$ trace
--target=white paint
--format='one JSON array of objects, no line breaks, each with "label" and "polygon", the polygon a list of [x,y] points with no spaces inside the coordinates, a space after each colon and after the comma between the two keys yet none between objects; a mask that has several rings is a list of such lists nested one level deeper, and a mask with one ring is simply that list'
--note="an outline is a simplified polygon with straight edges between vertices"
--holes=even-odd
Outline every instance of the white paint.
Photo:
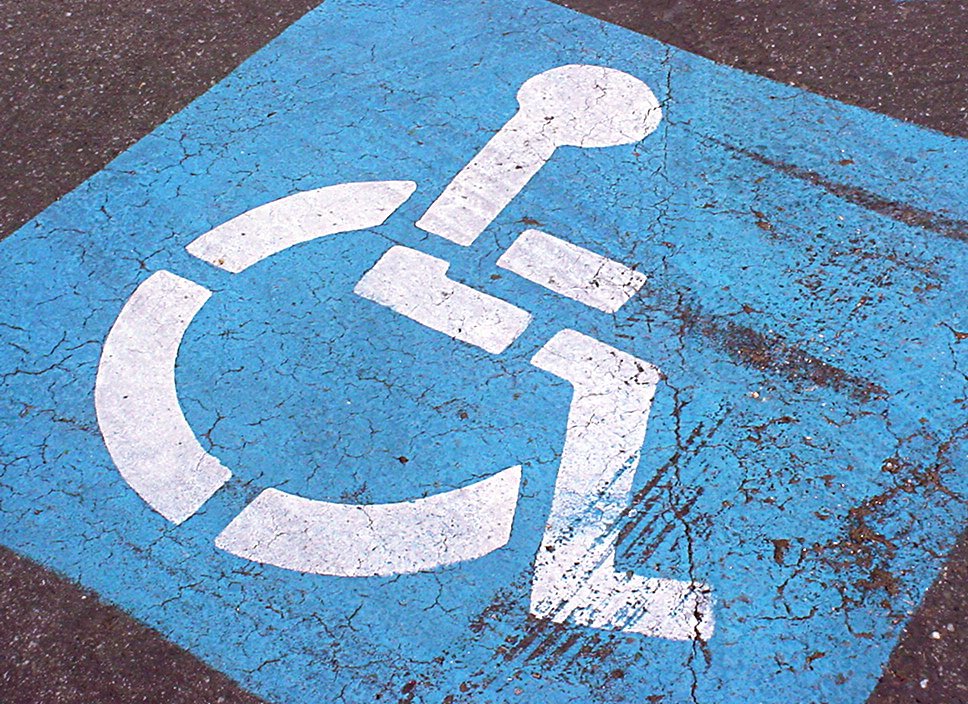
[{"label": "white paint", "polygon": [[450,183],[416,224],[420,228],[463,245],[469,245],[524,187],[560,146],[603,147],[633,143],[642,140],[657,127],[662,115],[658,101],[645,83],[621,71],[589,65],[566,65],[543,72],[525,82],[518,92],[519,110]]},{"label": "white paint", "polygon": [[630,499],[633,478],[644,439],[652,400],[660,377],[656,367],[571,329],[556,334],[531,360],[534,365],[572,383],[574,391],[550,514],[536,559],[531,598],[531,614],[558,622],[571,621],[584,625],[679,640],[708,639],[713,631],[710,590],[705,584],[644,577],[615,571],[615,545],[617,524]]},{"label": "white paint", "polygon": [[175,362],[181,340],[189,324],[211,295],[207,289],[166,271],[159,271],[143,282],[125,304],[105,341],[96,379],[95,400],[98,422],[108,450],[123,478],[153,508],[170,521],[180,523],[195,513],[207,499],[230,478],[231,472],[201,447],[181,411],[175,386]]},{"label": "white paint", "polygon": [[218,547],[240,557],[288,569],[318,574],[352,577],[413,573],[483,556],[505,545],[510,536],[521,477],[521,467],[515,466],[468,486],[408,502],[366,505],[333,503],[308,499],[274,489],[264,491],[232,521],[215,540]]},{"label": "white paint", "polygon": [[646,281],[645,275],[620,263],[538,230],[530,229],[523,232],[498,260],[498,266],[562,295],[607,313],[614,313],[634,295]]},{"label": "white paint", "polygon": [[388,250],[372,269],[363,276],[354,289],[355,294],[385,306],[423,325],[494,354],[501,353],[525,330],[531,319],[529,313],[509,303],[447,278],[448,262],[403,246],[396,246]]},{"label": "white paint", "polygon": [[189,253],[215,266],[237,274],[257,262],[294,245],[328,235],[380,226],[414,191],[417,185],[410,181],[375,181],[340,184],[294,194],[250,210],[209,231],[192,242],[186,248]]}]

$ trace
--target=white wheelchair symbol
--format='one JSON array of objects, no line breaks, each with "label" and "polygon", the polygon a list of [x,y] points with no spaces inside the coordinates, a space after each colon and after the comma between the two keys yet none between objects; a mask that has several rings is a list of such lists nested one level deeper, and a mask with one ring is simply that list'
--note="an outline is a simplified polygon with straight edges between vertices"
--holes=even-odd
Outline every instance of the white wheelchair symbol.
[{"label": "white wheelchair symbol", "polygon": [[[626,510],[659,374],[653,365],[572,329],[556,333],[531,360],[533,365],[572,384],[573,394],[550,513],[534,565],[530,611],[537,618],[679,640],[709,639],[714,628],[710,587],[702,583],[640,576],[615,570],[616,526]],[[514,466],[462,488],[400,503],[348,504],[314,500],[271,488],[264,490],[216,538],[216,546],[239,557],[303,572],[350,577],[412,573],[480,557],[504,546],[509,540],[519,493],[521,466]],[[175,386],[175,361],[182,337],[212,292],[169,271],[158,271],[145,280],[126,302],[105,341],[97,375],[95,399],[98,420],[108,451],[125,481],[157,512],[177,525],[193,515],[231,476],[231,471],[200,446],[180,407]],[[464,246],[472,243],[560,146],[603,147],[640,142],[658,126],[662,112],[648,85],[621,71],[586,65],[567,65],[533,76],[518,90],[519,111],[457,175],[415,225]],[[303,241],[381,226],[417,188],[412,181],[378,181],[335,185],[292,195],[253,209],[209,231],[187,246],[188,253],[233,274]],[[393,246],[358,282],[353,292],[428,327],[496,355],[502,352],[527,328],[532,315],[512,304],[447,278],[448,262],[403,246]],[[525,230],[500,258],[497,265],[558,293],[605,312],[614,312],[642,286],[645,276],[621,264],[537,230]]]}]

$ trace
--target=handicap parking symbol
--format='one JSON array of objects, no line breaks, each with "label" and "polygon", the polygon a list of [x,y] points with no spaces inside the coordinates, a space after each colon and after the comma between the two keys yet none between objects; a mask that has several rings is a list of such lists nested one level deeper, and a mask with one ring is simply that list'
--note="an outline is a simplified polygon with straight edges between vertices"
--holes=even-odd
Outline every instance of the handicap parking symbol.
[{"label": "handicap parking symbol", "polygon": [[4,449],[0,541],[97,591],[269,701],[788,701],[791,686],[824,702],[859,702],[872,688],[894,642],[965,520],[965,388],[962,311],[965,294],[964,143],[731,69],[555,6],[530,1],[508,4],[324,5],[305,17],[221,83],[5,242]]},{"label": "handicap parking symbol", "polygon": [[[704,585],[660,578],[643,579],[616,573],[610,529],[629,504],[633,474],[659,372],[652,365],[575,330],[557,332],[530,362],[575,386],[548,525],[535,566],[531,613],[560,622],[571,616],[584,625],[687,640],[713,631],[708,591]],[[467,486],[408,502],[363,505],[314,500],[267,488],[217,538],[216,545],[240,557],[306,572],[340,576],[402,575],[480,557],[504,546],[509,539],[520,487],[521,466],[514,466]],[[201,447],[180,409],[174,381],[177,352],[189,324],[212,292],[164,270],[144,280],[124,306],[104,345],[95,392],[99,425],[111,456],[125,480],[157,511],[177,525],[195,513],[230,477],[232,472]],[[625,73],[594,66],[569,65],[547,71],[525,82],[518,94],[519,110],[455,178],[416,225],[462,245],[470,245],[560,145],[603,147],[638,142],[656,128],[661,110],[649,87]],[[416,188],[410,181],[341,184],[298,193],[249,211],[201,236],[186,247],[191,254],[235,274],[278,252],[315,238],[380,226]],[[389,249],[353,289],[355,293],[486,352],[499,355],[521,334],[532,317],[526,311],[446,277],[447,262],[399,244]],[[615,312],[645,281],[641,273],[537,230],[526,230],[497,262],[499,266],[605,312]]]}]

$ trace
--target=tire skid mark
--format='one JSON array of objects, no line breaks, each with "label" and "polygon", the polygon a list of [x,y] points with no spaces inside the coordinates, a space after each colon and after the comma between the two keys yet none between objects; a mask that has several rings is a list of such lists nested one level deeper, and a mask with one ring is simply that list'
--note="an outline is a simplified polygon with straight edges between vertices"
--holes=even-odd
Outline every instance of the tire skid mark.
[{"label": "tire skid mark", "polygon": [[769,157],[754,151],[726,143],[711,137],[704,137],[709,141],[716,144],[733,153],[741,155],[786,175],[811,184],[824,190],[829,194],[882,216],[910,226],[924,229],[958,241],[968,241],[968,221],[949,217],[940,213],[928,211],[909,204],[881,196],[869,190],[832,180],[817,172]]},{"label": "tire skid mark", "polygon": [[[622,634],[603,639],[599,633],[590,633],[580,627],[529,617],[521,630],[526,634],[504,653],[503,662],[513,670],[518,669],[513,663],[530,664],[540,664],[543,672],[558,665],[558,661],[578,643],[582,645],[562,667],[566,668],[576,664],[583,658],[606,659],[614,649],[612,642]],[[648,525],[660,528],[642,549],[647,554],[657,549],[679,523],[670,521],[659,524],[662,514],[654,517]],[[686,502],[676,509],[677,517],[680,521],[687,516],[704,492],[698,488]],[[496,672],[490,682],[500,679],[502,673]],[[487,688],[490,684],[483,684],[483,689]],[[550,656],[542,659],[550,651]]]},{"label": "tire skid mark", "polygon": [[[475,672],[460,687],[461,693],[489,691],[505,686],[497,683],[510,681],[526,667],[539,667],[542,672],[579,665],[584,661],[606,659],[614,650],[613,639],[567,623],[560,624],[523,614],[523,623],[494,652],[502,666],[490,672]],[[636,491],[615,530],[620,537],[616,544],[624,554],[634,548],[638,554],[647,555],[658,549],[670,534],[693,509],[704,492],[702,486],[690,490],[682,503],[670,508],[658,503],[675,484],[668,474],[686,458],[694,457],[708,445],[729,416],[729,408],[724,408],[717,418],[707,426],[700,422],[687,435],[680,446],[653,473],[648,481]],[[514,610],[516,584],[527,584],[530,572],[525,570],[507,590],[502,590],[472,623],[471,629],[475,634],[483,631],[491,620],[507,623],[517,617]],[[662,520],[670,510],[675,512],[676,520]],[[662,510],[652,510],[659,504]]]},{"label": "tire skid mark", "polygon": [[767,334],[717,316],[707,316],[698,308],[688,305],[682,305],[678,312],[687,329],[696,331],[735,360],[760,371],[769,372],[793,382],[809,382],[847,395],[853,399],[865,403],[887,398],[889,394],[887,390],[872,381],[853,375],[810,354],[777,334]]},{"label": "tire skid mark", "polygon": [[[649,511],[661,495],[650,495],[668,471],[677,466],[683,454],[694,457],[708,445],[712,438],[725,422],[729,414],[729,409],[725,408],[703,437],[703,423],[699,422],[682,444],[654,474],[650,480],[633,495],[628,507],[620,519],[622,525],[618,532],[616,543],[616,550],[624,548],[623,552],[628,552],[650,532],[652,525],[662,514],[653,517],[640,529],[641,524],[649,517]],[[699,495],[704,490],[700,486]]]}]

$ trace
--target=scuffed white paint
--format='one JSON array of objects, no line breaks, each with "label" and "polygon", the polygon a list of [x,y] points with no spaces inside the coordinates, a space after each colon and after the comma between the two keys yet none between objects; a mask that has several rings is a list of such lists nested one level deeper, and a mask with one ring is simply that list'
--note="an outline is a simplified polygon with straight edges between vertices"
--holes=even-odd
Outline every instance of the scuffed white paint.
[{"label": "scuffed white paint", "polygon": [[710,590],[705,584],[668,579],[650,578],[615,571],[616,524],[628,504],[659,373],[654,366],[572,329],[557,333],[531,360],[534,365],[572,383],[574,391],[550,514],[535,562],[530,608],[533,615],[559,622],[569,620],[582,625],[678,640],[711,637],[713,628]]},{"label": "scuffed white paint", "polygon": [[538,230],[530,229],[523,232],[498,260],[497,265],[524,278],[569,298],[607,313],[614,313],[632,297],[645,283],[646,276],[620,263]]},{"label": "scuffed white paint", "polygon": [[357,295],[385,306],[425,326],[494,354],[501,353],[525,330],[531,319],[529,313],[509,303],[447,278],[448,262],[403,246],[394,246],[370,269],[353,288]]},{"label": "scuffed white paint", "polygon": [[356,577],[412,573],[481,557],[505,545],[510,536],[521,478],[521,467],[514,466],[466,487],[407,502],[363,505],[334,503],[303,498],[275,489],[265,490],[231,522],[215,540],[218,547],[239,557],[288,569],[317,574]]},{"label": "scuffed white paint", "polygon": [[656,128],[661,118],[661,108],[647,85],[629,74],[605,67],[573,64],[554,68],[530,78],[518,91],[519,110],[457,175],[417,222],[417,227],[462,245],[469,245],[486,228],[561,146],[604,147],[633,143],[642,140]]},{"label": "scuffed white paint", "polygon": [[257,262],[294,245],[324,236],[379,226],[415,191],[416,183],[409,181],[374,181],[340,184],[294,194],[252,209],[205,233],[185,247],[190,254],[226,271],[238,273]]},{"label": "scuffed white paint", "polygon": [[175,361],[183,335],[194,317],[212,294],[204,287],[165,271],[158,271],[143,282],[126,302],[105,341],[96,377],[95,400],[98,422],[108,450],[122,477],[152,508],[174,523],[181,523],[196,512],[231,476],[231,472],[201,447],[181,411],[175,386]]}]

